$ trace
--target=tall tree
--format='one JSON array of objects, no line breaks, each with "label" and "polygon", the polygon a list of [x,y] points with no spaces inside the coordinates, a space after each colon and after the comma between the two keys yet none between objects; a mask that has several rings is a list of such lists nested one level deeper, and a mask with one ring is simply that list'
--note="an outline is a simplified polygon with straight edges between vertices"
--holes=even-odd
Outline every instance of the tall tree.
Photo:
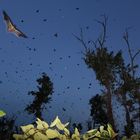
[{"label": "tall tree", "polygon": [[45,104],[50,102],[52,93],[53,93],[53,84],[50,80],[50,78],[46,75],[48,74],[43,73],[41,78],[37,79],[37,81],[39,85],[38,87],[37,85],[38,91],[31,91],[27,94],[34,96],[34,99],[32,103],[26,106],[28,107],[25,108],[26,112],[27,110],[29,114],[33,114],[37,117],[41,119],[43,119],[42,116],[42,112],[45,106],[44,106]]},{"label": "tall tree", "polygon": [[115,130],[115,125],[113,116],[112,103],[112,90],[114,86],[115,76],[115,72],[117,68],[117,66],[116,64],[120,58],[117,56],[120,56],[120,52],[117,54],[115,56],[113,52],[109,53],[106,47],[105,48],[106,36],[107,19],[108,18],[104,16],[104,20],[102,21],[96,21],[103,27],[103,31],[96,41],[91,41],[94,45],[95,49],[90,49],[88,48],[86,43],[83,38],[83,33],[81,28],[81,30],[80,37],[76,36],[75,36],[83,45],[85,49],[85,55],[84,60],[88,67],[90,68],[95,72],[97,80],[99,80],[101,85],[105,86],[106,100],[107,98],[106,102],[108,118],[109,118],[108,120],[112,125]]},{"label": "tall tree", "polygon": [[[83,31],[81,28],[80,36],[73,35],[81,42],[85,49],[83,55],[84,53],[84,60],[87,66],[93,70],[95,72],[96,78],[104,88],[104,96],[101,98],[105,100],[106,106],[106,112],[107,116],[106,120],[110,123],[111,123],[114,129],[115,129],[115,121],[113,116],[112,101],[112,95],[117,95],[115,96],[120,97],[120,100],[125,109],[126,115],[126,121],[127,123],[125,127],[126,133],[129,137],[133,132],[133,120],[130,116],[130,110],[132,109],[136,99],[140,102],[139,97],[140,87],[140,78],[139,78],[135,76],[137,65],[135,65],[134,61],[136,57],[140,52],[140,50],[133,55],[131,50],[128,38],[128,32],[125,33],[124,37],[123,37],[126,42],[128,47],[128,51],[130,58],[130,64],[126,65],[124,62],[124,59],[121,51],[117,52],[116,54],[112,51],[108,51],[106,44],[106,39],[107,17],[103,16],[103,21],[96,21],[103,27],[103,31],[97,39],[96,41],[91,40],[86,43],[83,36]],[[94,99],[98,97],[97,95],[91,99],[90,102],[92,108],[91,110],[91,114],[93,114],[99,117],[95,111],[95,104],[96,100]],[[98,109],[102,110],[102,106],[101,103],[98,103]],[[93,44],[94,48],[92,48],[88,47],[89,43]],[[128,100],[128,94],[131,98],[132,97],[130,101],[130,97]],[[96,120],[95,118],[94,116],[94,120]],[[103,119],[102,123],[104,123]],[[101,119],[100,122],[101,123]]]},{"label": "tall tree", "polygon": [[[138,111],[136,107],[135,106],[138,102],[139,106],[140,106],[140,99],[139,101],[140,93],[140,79],[136,74],[138,66],[138,65],[135,64],[135,59],[138,55],[140,52],[140,50],[133,54],[130,46],[128,33],[127,29],[124,34],[123,38],[125,41],[127,45],[128,52],[130,60],[130,63],[126,65],[125,64],[121,65],[119,65],[120,69],[119,74],[119,82],[117,82],[118,86],[118,87],[115,92],[117,96],[118,95],[119,99],[124,107],[126,114],[126,119],[125,132],[128,137],[132,135],[134,132],[134,123],[135,119],[140,119],[140,107]],[[130,113],[133,113],[131,112],[136,112],[135,116],[138,116],[136,117],[131,117]]]}]

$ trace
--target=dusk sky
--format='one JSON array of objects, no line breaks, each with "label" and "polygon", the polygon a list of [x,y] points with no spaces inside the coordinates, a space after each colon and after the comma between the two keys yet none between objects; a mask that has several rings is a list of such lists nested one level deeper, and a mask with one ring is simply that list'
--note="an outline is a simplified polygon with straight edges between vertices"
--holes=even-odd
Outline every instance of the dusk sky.
[{"label": "dusk sky", "polygon": [[[94,95],[100,92],[102,88],[96,80],[94,72],[90,69],[88,69],[82,58],[81,51],[84,51],[84,48],[72,34],[80,35],[80,28],[83,28],[84,35],[86,40],[96,40],[102,29],[100,25],[94,20],[102,20],[101,15],[105,14],[108,18],[107,31],[107,45],[109,50],[118,52],[121,48],[127,62],[129,61],[126,44],[122,38],[124,32],[127,27],[130,27],[129,33],[130,40],[134,53],[140,48],[139,43],[140,45],[140,1],[138,0],[9,0],[1,0],[0,3],[0,109],[2,109],[9,115],[14,114],[18,116],[17,121],[19,122],[26,123],[30,122],[30,119],[33,119],[32,115],[28,115],[27,112],[23,112],[26,105],[32,101],[32,96],[29,96],[27,92],[37,90],[37,84],[36,79],[41,77],[41,73],[45,72],[49,76],[54,85],[54,92],[52,96],[52,101],[47,106],[47,110],[43,112],[47,121],[51,121],[57,115],[63,120],[68,121],[71,117],[72,121],[83,122],[89,119],[90,113],[89,99]],[[15,25],[29,37],[27,38],[18,38],[13,34],[7,32],[6,25],[4,21],[2,11],[5,10],[11,18]],[[137,57],[136,63],[139,64],[139,57]],[[67,110],[63,112],[63,106]]]}]

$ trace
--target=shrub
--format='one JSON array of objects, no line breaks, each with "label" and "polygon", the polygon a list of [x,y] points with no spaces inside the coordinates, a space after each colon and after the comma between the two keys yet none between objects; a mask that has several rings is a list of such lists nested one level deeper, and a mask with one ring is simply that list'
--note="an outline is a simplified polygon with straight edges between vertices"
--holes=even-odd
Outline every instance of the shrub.
[{"label": "shrub", "polygon": [[117,135],[113,130],[110,124],[107,125],[106,130],[104,126],[100,126],[100,128],[91,130],[86,132],[85,134],[80,134],[77,128],[76,127],[72,135],[68,128],[67,130],[67,125],[68,127],[69,123],[63,124],[57,116],[55,120],[49,126],[47,122],[43,121],[38,118],[37,117],[36,125],[34,125],[30,124],[25,126],[21,126],[22,132],[24,133],[20,134],[14,134],[13,136],[15,140],[52,140],[50,139],[59,140],[81,140],[79,139],[86,140],[111,140],[115,139]]}]

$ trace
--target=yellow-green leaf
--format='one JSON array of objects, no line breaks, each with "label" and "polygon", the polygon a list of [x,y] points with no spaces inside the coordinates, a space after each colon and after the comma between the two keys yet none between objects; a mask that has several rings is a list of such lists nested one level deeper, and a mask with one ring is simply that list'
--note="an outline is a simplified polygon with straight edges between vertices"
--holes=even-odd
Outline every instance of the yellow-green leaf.
[{"label": "yellow-green leaf", "polygon": [[26,134],[30,136],[36,133],[35,129],[30,129]]},{"label": "yellow-green leaf", "polygon": [[68,136],[70,135],[70,131],[66,128],[64,128],[64,133],[67,137]]},{"label": "yellow-green leaf", "polygon": [[92,135],[92,137],[96,135],[94,134],[96,134],[98,130],[97,129],[93,129],[88,131],[83,135],[84,140],[89,139]]},{"label": "yellow-green leaf", "polygon": [[59,130],[64,130],[65,126],[60,122],[61,123],[57,123],[56,126]]},{"label": "yellow-green leaf", "polygon": [[52,127],[56,126],[56,124],[60,122],[59,117],[58,119],[58,115],[52,123],[51,123],[50,127]]},{"label": "yellow-green leaf", "polygon": [[80,140],[80,137],[74,134],[72,136],[72,140]]},{"label": "yellow-green leaf", "polygon": [[87,133],[94,134],[96,134],[97,130],[98,129],[93,129],[88,131],[87,132]]},{"label": "yellow-green leaf", "polygon": [[46,132],[46,134],[49,139],[58,138],[59,138],[60,134],[57,130],[48,129]]},{"label": "yellow-green leaf", "polygon": [[95,136],[99,138],[101,135],[101,134],[98,130],[95,135]]},{"label": "yellow-green leaf", "polygon": [[50,127],[54,127],[55,126],[60,130],[64,130],[64,128],[70,123],[63,124],[58,117],[58,115],[55,120],[51,123]]},{"label": "yellow-green leaf", "polygon": [[6,115],[6,113],[4,111],[0,110],[0,117],[2,117]]},{"label": "yellow-green leaf", "polygon": [[68,123],[64,124],[65,128],[66,127],[69,125],[69,121]]},{"label": "yellow-green leaf", "polygon": [[30,130],[34,128],[34,125],[30,124],[29,125],[23,126],[21,126],[22,131],[25,133],[26,133]]},{"label": "yellow-green leaf", "polygon": [[100,126],[100,132],[102,133],[104,129],[104,126]]},{"label": "yellow-green leaf", "polygon": [[62,140],[67,140],[66,136],[64,135],[60,135],[59,139]]},{"label": "yellow-green leaf", "polygon": [[108,123],[107,128],[110,138],[112,138],[112,139],[117,136],[117,133],[113,132],[115,131],[113,130],[111,125],[109,124]]},{"label": "yellow-green leaf", "polygon": [[41,130],[48,129],[49,125],[44,121],[41,121],[38,117],[36,122],[37,124],[37,129]]},{"label": "yellow-green leaf", "polygon": [[80,136],[80,134],[77,128],[76,127],[74,133],[78,136]]},{"label": "yellow-green leaf", "polygon": [[75,128],[74,134],[72,136],[72,140],[80,140],[80,134],[77,128]]},{"label": "yellow-green leaf", "polygon": [[34,139],[32,140],[49,140],[48,137],[40,132],[36,132],[38,133],[35,133],[33,137]]}]

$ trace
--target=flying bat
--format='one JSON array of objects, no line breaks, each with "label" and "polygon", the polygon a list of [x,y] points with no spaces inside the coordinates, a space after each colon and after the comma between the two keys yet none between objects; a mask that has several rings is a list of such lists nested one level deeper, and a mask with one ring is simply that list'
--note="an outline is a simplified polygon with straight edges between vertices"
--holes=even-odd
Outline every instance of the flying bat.
[{"label": "flying bat", "polygon": [[8,15],[4,10],[3,12],[4,20],[5,20],[7,27],[8,32],[14,33],[17,37],[21,37],[26,38],[28,37],[21,31],[15,26],[17,25],[14,25],[12,21]]}]

